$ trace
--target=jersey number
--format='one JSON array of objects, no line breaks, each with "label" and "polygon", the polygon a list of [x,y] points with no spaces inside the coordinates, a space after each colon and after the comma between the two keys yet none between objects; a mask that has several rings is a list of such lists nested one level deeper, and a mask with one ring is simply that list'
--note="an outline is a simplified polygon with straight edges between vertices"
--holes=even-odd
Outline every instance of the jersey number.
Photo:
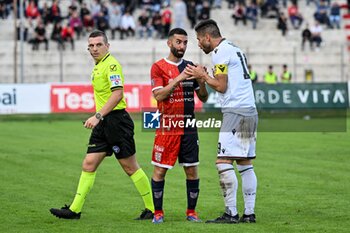
[{"label": "jersey number", "polygon": [[237,55],[240,59],[243,71],[243,75],[244,79],[250,79],[250,76],[247,70],[247,60],[245,55],[239,52],[237,52]]}]

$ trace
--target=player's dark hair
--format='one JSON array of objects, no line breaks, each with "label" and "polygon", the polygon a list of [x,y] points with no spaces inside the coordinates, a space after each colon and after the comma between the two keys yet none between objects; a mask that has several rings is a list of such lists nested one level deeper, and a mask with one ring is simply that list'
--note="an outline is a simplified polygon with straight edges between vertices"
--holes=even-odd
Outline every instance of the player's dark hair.
[{"label": "player's dark hair", "polygon": [[207,19],[200,22],[194,28],[197,33],[201,35],[208,34],[214,38],[222,37],[221,36],[220,29],[215,21],[211,19]]},{"label": "player's dark hair", "polygon": [[97,30],[93,31],[89,36],[89,38],[102,37],[103,37],[103,40],[106,45],[108,43],[108,39],[106,35],[103,31]]},{"label": "player's dark hair", "polygon": [[184,29],[180,28],[175,28],[173,29],[169,32],[168,37],[169,38],[176,34],[181,35],[187,36],[187,33]]}]

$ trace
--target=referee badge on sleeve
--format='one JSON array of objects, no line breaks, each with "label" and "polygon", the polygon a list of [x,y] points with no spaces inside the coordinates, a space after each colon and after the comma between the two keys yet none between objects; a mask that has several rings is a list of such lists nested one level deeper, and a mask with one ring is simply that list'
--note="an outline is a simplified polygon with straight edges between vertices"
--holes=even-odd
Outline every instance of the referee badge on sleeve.
[{"label": "referee badge on sleeve", "polygon": [[113,64],[111,65],[110,66],[110,72],[117,71],[117,65]]},{"label": "referee badge on sleeve", "polygon": [[110,78],[109,76],[112,86],[120,86],[122,83],[120,75],[110,75]]}]

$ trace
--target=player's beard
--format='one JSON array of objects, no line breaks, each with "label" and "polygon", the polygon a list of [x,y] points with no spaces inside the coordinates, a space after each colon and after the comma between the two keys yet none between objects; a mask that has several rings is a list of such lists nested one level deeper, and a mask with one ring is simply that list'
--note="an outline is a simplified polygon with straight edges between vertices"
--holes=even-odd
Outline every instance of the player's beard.
[{"label": "player's beard", "polygon": [[[171,53],[177,58],[182,58],[184,56],[185,52],[185,50],[179,50],[174,47],[171,47]],[[184,53],[179,53],[179,51],[181,51]]]},{"label": "player's beard", "polygon": [[210,44],[206,45],[203,45],[201,46],[203,51],[205,54],[209,54],[212,50],[211,46],[210,45]]}]

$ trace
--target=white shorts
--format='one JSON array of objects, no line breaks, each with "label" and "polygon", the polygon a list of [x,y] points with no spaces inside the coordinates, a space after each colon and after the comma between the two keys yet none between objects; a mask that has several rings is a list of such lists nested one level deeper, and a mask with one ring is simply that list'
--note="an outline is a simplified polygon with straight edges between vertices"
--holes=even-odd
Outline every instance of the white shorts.
[{"label": "white shorts", "polygon": [[219,136],[218,149],[218,153],[217,157],[219,158],[236,160],[237,159],[254,159],[256,156],[255,152],[256,146],[257,127],[258,119],[258,115],[250,116],[244,116],[233,113],[224,113],[223,118],[223,122],[220,131]]}]

